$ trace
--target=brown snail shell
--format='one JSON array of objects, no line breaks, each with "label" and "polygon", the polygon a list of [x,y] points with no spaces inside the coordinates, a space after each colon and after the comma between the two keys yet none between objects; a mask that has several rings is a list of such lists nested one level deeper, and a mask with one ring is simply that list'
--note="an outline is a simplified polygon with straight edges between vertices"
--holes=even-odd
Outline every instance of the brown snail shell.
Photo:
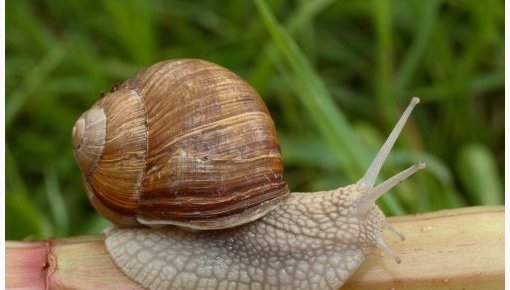
[{"label": "brown snail shell", "polygon": [[146,225],[153,226],[172,224],[198,229],[214,229],[231,227],[249,222],[262,216],[288,197],[289,191],[283,179],[283,164],[275,128],[267,109],[255,90],[234,73],[213,63],[191,59],[182,59],[161,62],[141,71],[118,86],[102,98],[80,117],[73,128],[73,143],[75,158],[82,172],[89,199],[95,208],[109,220],[120,226]]}]

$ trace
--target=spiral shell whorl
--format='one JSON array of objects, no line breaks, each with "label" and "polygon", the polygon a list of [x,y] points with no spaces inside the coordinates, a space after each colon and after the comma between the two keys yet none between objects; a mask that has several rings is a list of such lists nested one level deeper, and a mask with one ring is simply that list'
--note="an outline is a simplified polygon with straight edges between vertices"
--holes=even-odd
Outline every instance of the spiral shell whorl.
[{"label": "spiral shell whorl", "polygon": [[103,109],[94,107],[87,111],[78,119],[73,128],[72,133],[72,140],[75,157],[78,165],[84,174],[87,175],[91,173],[97,165],[103,153],[105,143],[106,125],[106,116]]},{"label": "spiral shell whorl", "polygon": [[[107,119],[106,138],[102,155],[95,168],[90,171],[83,170],[90,199],[98,211],[118,225],[132,225],[133,221],[150,226],[173,224],[198,229],[212,229],[232,227],[259,218],[288,197],[289,191],[283,179],[283,164],[275,128],[267,109],[255,90],[235,74],[224,68],[209,62],[191,59],[183,59],[161,62],[139,72],[121,84],[111,93],[103,97],[93,108],[102,108]],[[76,127],[83,126],[79,120]]]}]

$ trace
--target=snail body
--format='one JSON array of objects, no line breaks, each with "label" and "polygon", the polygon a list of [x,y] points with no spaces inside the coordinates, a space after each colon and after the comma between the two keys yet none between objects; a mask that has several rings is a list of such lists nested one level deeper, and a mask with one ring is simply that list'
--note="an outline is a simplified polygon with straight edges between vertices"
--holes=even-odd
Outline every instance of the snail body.
[{"label": "snail body", "polygon": [[129,229],[116,227],[105,230],[107,249],[113,259],[123,272],[148,289],[337,289],[345,283],[372,250],[380,236],[360,237],[359,232],[377,233],[385,226],[384,214],[374,206],[367,214],[365,219],[356,217],[355,207],[349,208],[342,207],[356,201],[350,198],[362,189],[356,184],[333,191],[303,194],[293,192],[289,199],[258,220],[235,228],[211,231],[187,231],[173,227],[158,229],[143,228]]},{"label": "snail body", "polygon": [[177,60],[158,63],[136,74],[101,99],[78,120],[73,130],[73,144],[77,161],[82,172],[87,193],[93,206],[117,226],[105,230],[105,244],[112,259],[126,275],[147,289],[339,289],[376,246],[399,262],[398,256],[386,246],[380,234],[387,227],[403,239],[403,235],[386,222],[384,215],[375,204],[376,198],[423,167],[425,163],[418,163],[375,186],[377,175],[407,119],[419,99],[414,98],[362,178],[357,183],[333,190],[311,193],[290,193],[283,179],[283,165],[273,123],[265,106],[253,89],[233,73],[214,64],[199,60]]}]

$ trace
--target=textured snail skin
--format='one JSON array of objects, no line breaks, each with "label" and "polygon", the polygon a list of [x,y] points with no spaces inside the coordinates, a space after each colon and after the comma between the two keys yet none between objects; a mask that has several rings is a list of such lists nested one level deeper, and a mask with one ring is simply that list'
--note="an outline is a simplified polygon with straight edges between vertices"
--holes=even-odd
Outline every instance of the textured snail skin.
[{"label": "textured snail skin", "polygon": [[338,289],[358,267],[378,242],[382,230],[386,224],[384,216],[377,206],[372,207],[366,215],[360,217],[355,205],[364,189],[361,185],[351,185],[337,190],[303,194],[294,192],[288,201],[278,207],[259,220],[237,228],[214,231],[184,231],[177,228],[155,229],[128,229],[113,228],[106,231],[106,246],[112,258],[127,275],[148,289]]}]

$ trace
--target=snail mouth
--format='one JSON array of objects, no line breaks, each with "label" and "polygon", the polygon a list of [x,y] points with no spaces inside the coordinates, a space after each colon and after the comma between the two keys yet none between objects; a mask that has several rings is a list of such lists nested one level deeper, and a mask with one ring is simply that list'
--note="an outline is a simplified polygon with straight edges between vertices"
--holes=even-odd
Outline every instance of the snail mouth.
[{"label": "snail mouth", "polygon": [[78,165],[84,174],[87,176],[93,171],[100,159],[104,149],[106,134],[106,116],[104,110],[101,108],[94,107],[84,113],[76,122],[72,130],[72,140],[75,158]]}]

